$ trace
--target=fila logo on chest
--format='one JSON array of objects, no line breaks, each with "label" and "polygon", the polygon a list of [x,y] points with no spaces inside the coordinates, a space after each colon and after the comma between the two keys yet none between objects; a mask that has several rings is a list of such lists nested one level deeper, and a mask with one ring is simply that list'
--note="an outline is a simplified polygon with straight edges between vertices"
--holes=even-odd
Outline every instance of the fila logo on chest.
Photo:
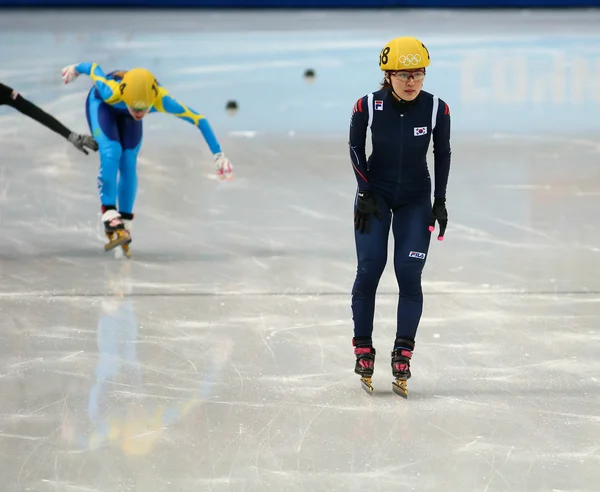
[{"label": "fila logo on chest", "polygon": [[424,127],[414,127],[414,136],[422,136],[427,134],[427,128],[426,126]]}]

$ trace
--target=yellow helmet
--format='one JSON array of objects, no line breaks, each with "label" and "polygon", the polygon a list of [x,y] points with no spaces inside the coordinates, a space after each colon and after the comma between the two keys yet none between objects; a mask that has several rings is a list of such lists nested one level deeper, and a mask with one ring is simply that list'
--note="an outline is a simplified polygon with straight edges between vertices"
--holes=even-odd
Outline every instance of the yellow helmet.
[{"label": "yellow helmet", "polygon": [[379,66],[382,71],[392,71],[412,69],[425,68],[430,64],[430,58],[428,50],[422,42],[413,37],[398,37],[387,43],[380,53],[379,60]]},{"label": "yellow helmet", "polygon": [[135,68],[126,72],[121,82],[120,87],[122,101],[129,107],[138,110],[143,110],[151,108],[155,102],[158,95],[158,83],[153,74],[147,70],[142,68]]}]

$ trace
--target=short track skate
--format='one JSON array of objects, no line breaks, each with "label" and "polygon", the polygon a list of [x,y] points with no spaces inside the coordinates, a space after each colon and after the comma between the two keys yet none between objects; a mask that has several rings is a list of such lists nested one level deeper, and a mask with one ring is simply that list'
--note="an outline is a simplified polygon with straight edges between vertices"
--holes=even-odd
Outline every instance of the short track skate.
[{"label": "short track skate", "polygon": [[124,255],[128,258],[130,258],[131,254],[129,245],[132,239],[129,232],[125,229],[119,229],[112,232],[106,232],[106,235],[109,241],[104,247],[105,252],[111,251],[120,246],[122,248]]},{"label": "short track skate", "polygon": [[[361,376],[361,386],[367,393],[371,394],[374,390],[372,383],[372,378],[374,370],[374,364],[376,352],[372,346],[355,346],[354,352],[356,356],[356,363],[354,372],[360,376]],[[354,339],[353,342],[355,344]]]},{"label": "short track skate", "polygon": [[396,343],[402,343],[402,346],[396,347],[391,353],[391,361],[392,373],[395,379],[395,380],[392,384],[392,391],[403,398],[408,398],[407,380],[411,378],[410,364],[414,347],[414,342],[397,338]]}]

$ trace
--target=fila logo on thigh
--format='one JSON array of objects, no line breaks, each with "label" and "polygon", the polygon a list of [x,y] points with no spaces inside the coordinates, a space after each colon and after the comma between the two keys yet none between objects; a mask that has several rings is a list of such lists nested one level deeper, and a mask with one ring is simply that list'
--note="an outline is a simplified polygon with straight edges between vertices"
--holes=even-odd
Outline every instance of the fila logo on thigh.
[{"label": "fila logo on thigh", "polygon": [[408,256],[413,258],[422,259],[424,260],[426,256],[426,254],[424,253],[414,251],[410,251]]}]

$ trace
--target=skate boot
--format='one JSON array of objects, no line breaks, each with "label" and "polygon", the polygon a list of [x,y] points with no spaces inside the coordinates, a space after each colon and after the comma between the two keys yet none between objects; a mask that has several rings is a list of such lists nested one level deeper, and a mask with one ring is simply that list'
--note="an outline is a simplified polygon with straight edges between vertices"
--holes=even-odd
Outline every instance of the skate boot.
[{"label": "skate boot", "polygon": [[109,241],[104,247],[104,251],[110,251],[119,246],[130,243],[131,241],[130,233],[125,228],[120,215],[115,209],[109,209],[104,212],[102,216],[102,221],[105,227],[105,233]]},{"label": "skate boot", "polygon": [[412,357],[412,353],[414,349],[414,342],[406,339],[397,338],[394,345],[394,349],[391,353],[391,359],[392,373],[395,379],[395,380],[392,384],[392,388],[395,393],[404,398],[408,398],[407,380],[411,377],[410,366],[410,362]]},{"label": "skate boot", "polygon": [[129,234],[130,241],[121,245],[123,253],[124,253],[125,257],[129,258],[131,257],[130,244],[132,240],[131,235],[131,228],[132,224],[133,214],[129,214],[122,212],[120,212],[122,219],[123,224],[125,229]]},{"label": "skate boot", "polygon": [[372,385],[372,378],[374,371],[374,365],[376,350],[373,348],[371,339],[367,338],[353,338],[354,352],[356,356],[356,362],[354,372],[360,376],[363,389],[369,393],[372,393],[374,389]]}]

